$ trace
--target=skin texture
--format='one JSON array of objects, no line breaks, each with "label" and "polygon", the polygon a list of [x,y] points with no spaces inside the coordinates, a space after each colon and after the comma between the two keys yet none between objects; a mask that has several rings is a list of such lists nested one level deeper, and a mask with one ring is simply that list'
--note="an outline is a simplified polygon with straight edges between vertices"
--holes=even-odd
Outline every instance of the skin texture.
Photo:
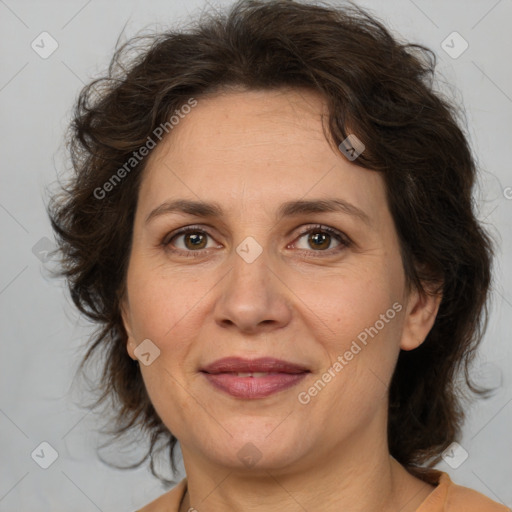
[{"label": "skin texture", "polygon": [[[322,511],[415,510],[433,488],[407,473],[389,454],[386,437],[388,387],[400,349],[411,350],[423,342],[435,319],[441,297],[427,297],[407,290],[396,231],[387,205],[383,178],[377,173],[359,167],[330,146],[321,129],[327,109],[319,94],[303,90],[228,92],[199,98],[197,105],[150,155],[139,193],[122,316],[128,335],[127,351],[136,360],[135,347],[148,338],[161,350],[151,366],[139,365],[151,400],[163,422],[180,441],[188,480],[188,494],[181,510],[193,507],[200,511],[318,510],[320,502]],[[198,370],[205,365],[226,356],[253,358],[267,356],[302,364],[312,371],[300,384],[262,399],[246,400],[235,398],[213,388]],[[299,402],[298,394],[309,389],[347,351],[360,332],[372,326],[397,302],[402,308],[307,405]],[[306,213],[276,220],[276,211],[285,201],[341,198],[365,212],[370,222],[343,212]],[[217,202],[225,212],[219,219],[179,213],[160,214],[145,222],[151,211],[173,198]],[[319,249],[303,232],[318,224],[338,230],[353,242],[347,246],[328,235]],[[235,251],[247,236],[254,238],[264,251],[250,264]],[[254,467],[247,467],[237,452],[251,442],[262,456]],[[170,240],[180,227],[195,225],[203,237],[198,250],[185,234]],[[325,233],[317,228],[310,233]],[[193,252],[200,257],[185,257]]]}]

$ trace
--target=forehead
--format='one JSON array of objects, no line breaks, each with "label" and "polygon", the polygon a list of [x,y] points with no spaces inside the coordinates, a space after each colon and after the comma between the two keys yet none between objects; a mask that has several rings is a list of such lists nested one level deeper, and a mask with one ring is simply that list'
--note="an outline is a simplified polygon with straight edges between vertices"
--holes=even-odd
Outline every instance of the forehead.
[{"label": "forehead", "polygon": [[230,202],[234,210],[244,204],[271,208],[273,204],[277,206],[286,200],[337,195],[347,198],[369,213],[379,214],[379,203],[385,202],[383,181],[378,173],[359,167],[333,148],[325,137],[323,126],[326,122],[328,113],[325,101],[320,94],[307,90],[281,90],[267,91],[227,92],[197,99],[197,105],[191,109],[153,151],[148,160],[141,186],[139,198],[142,204],[182,197],[197,199]]},{"label": "forehead", "polygon": [[[182,117],[164,142],[156,149],[151,158],[158,158],[170,150],[174,158],[185,159],[190,165],[196,160],[203,160],[207,159],[213,161],[231,159],[234,164],[237,160],[244,161],[251,157],[258,156],[263,159],[277,158],[281,160],[288,160],[291,156],[288,146],[303,146],[307,139],[317,141],[317,150],[326,143],[322,130],[322,119],[327,113],[325,101],[319,94],[308,90],[277,89],[277,90],[226,91],[197,98],[197,105],[191,109],[190,113]],[[308,144],[308,150],[312,150],[312,144]]]}]

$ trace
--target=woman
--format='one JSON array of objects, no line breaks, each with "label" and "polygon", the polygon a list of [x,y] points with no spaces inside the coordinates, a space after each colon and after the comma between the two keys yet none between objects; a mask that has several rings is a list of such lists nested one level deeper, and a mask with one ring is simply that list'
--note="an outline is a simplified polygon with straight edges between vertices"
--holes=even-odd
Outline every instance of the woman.
[{"label": "woman", "polygon": [[55,197],[49,212],[64,255],[64,269],[76,306],[100,326],[83,363],[99,348],[105,349],[101,402],[112,396],[118,400],[117,434],[138,426],[150,432],[151,471],[155,444],[164,439],[170,450],[170,463],[179,440],[187,478],[142,511],[308,510],[497,512],[510,509],[476,492],[454,484],[446,473],[431,469],[445,449],[456,450],[463,418],[457,376],[469,363],[482,336],[492,257],[491,241],[474,216],[471,195],[476,169],[466,138],[456,122],[454,109],[432,90],[433,54],[419,45],[398,43],[381,23],[357,7],[334,8],[288,1],[241,1],[228,14],[202,19],[188,31],[160,34],[135,57],[128,55],[132,41],[116,52],[107,78],[95,81],[82,91],[75,112],[70,148],[76,173],[63,196]]}]

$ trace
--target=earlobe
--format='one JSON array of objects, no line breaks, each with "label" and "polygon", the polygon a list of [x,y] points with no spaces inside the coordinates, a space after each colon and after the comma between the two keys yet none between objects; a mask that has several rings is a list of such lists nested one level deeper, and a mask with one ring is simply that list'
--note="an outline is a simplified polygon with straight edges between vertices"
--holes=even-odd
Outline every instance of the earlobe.
[{"label": "earlobe", "polygon": [[137,360],[137,358],[134,353],[136,346],[134,339],[128,333],[127,343],[126,345],[127,351],[129,355],[133,360]]},{"label": "earlobe", "polygon": [[400,346],[401,349],[406,351],[413,350],[418,347],[423,343],[434,324],[440,305],[442,298],[442,292],[435,294],[426,292],[422,293],[415,289],[410,294],[406,309]]}]

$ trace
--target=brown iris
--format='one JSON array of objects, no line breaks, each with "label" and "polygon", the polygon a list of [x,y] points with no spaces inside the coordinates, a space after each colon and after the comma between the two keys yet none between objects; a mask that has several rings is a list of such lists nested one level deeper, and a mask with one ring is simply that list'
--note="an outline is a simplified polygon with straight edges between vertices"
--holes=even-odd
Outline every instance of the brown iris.
[{"label": "brown iris", "polygon": [[[184,238],[185,246],[189,249],[203,249],[205,246],[200,244],[202,243],[206,244],[206,237],[204,234],[196,233],[185,233]],[[188,246],[187,241],[190,241],[192,245]]]},{"label": "brown iris", "polygon": [[[313,246],[321,249],[328,248],[330,241],[330,235],[329,235],[325,233],[321,233],[315,232],[317,233],[311,233],[308,238],[308,242],[313,242]],[[320,244],[326,244],[326,246],[322,245]]]}]

